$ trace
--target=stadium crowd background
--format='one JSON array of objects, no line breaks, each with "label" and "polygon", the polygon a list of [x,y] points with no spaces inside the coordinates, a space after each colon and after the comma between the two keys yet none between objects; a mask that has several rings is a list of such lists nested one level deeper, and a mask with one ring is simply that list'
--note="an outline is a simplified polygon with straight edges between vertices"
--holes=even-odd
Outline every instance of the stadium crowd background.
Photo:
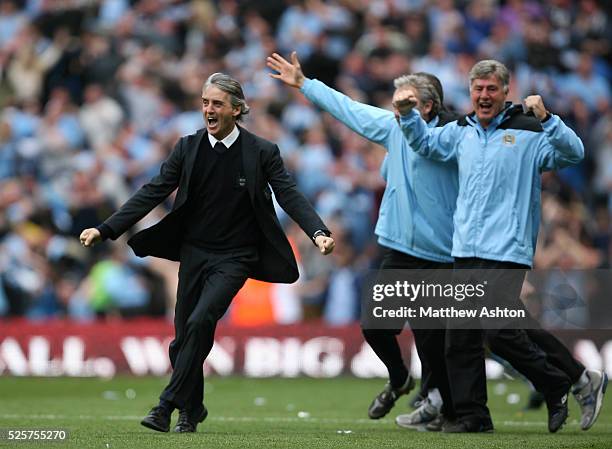
[{"label": "stadium crowd background", "polygon": [[[384,185],[378,171],[385,150],[353,134],[328,115],[320,113],[299,94],[269,77],[264,58],[276,50],[284,55],[297,49],[307,77],[317,78],[360,101],[390,109],[393,78],[414,71],[429,71],[442,79],[446,105],[461,113],[470,111],[467,72],[478,59],[493,58],[506,63],[513,73],[510,98],[516,102],[532,93],[541,94],[548,109],[561,116],[583,139],[587,156],[579,166],[543,175],[543,213],[535,267],[609,268],[612,251],[612,117],[610,97],[612,27],[603,0],[494,1],[426,0],[239,1],[107,0],[0,0],[0,317],[25,316],[34,319],[61,317],[84,320],[137,316],[172,316],[177,265],[161,259],[135,257],[123,239],[85,251],[76,239],[82,229],[99,224],[156,172],[178,138],[203,126],[199,99],[204,79],[214,71],[228,72],[242,83],[252,110],[243,126],[277,143],[299,186],[329,223],[338,244],[332,258],[313,258],[316,249],[285,215],[281,215],[300,258],[302,277],[295,285],[270,285],[250,281],[234,303],[226,319],[235,324],[287,323],[320,318],[331,324],[346,324],[358,318],[360,275],[380,258],[373,231]],[[159,219],[171,205],[171,198],[144,220],[145,227]],[[595,317],[606,303],[591,310]]]}]

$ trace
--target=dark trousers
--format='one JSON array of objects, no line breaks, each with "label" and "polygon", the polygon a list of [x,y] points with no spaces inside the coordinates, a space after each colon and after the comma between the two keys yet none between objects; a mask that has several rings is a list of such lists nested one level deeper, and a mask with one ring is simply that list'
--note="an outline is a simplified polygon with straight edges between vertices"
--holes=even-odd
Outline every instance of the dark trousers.
[{"label": "dark trousers", "polygon": [[[415,345],[423,366],[427,366],[426,371],[429,379],[428,384],[432,387],[438,387],[444,401],[445,413],[452,417],[450,392],[450,388],[446,374],[446,364],[444,355],[445,329],[412,329]],[[364,338],[387,368],[392,386],[396,388],[401,386],[407,375],[408,371],[402,357],[397,337],[404,329],[362,329]],[[414,257],[398,251],[387,249],[383,258],[380,269],[430,270],[451,269],[453,264],[440,263]]]},{"label": "dark trousers", "polygon": [[[486,339],[492,351],[509,362],[513,367],[531,381],[537,390],[548,396],[554,396],[567,392],[570,386],[570,381],[567,375],[549,361],[545,352],[530,339],[526,330],[509,328],[491,329],[466,328],[460,329],[449,326],[446,332],[446,357],[448,377],[451,384],[451,393],[454,410],[458,419],[466,419],[489,420],[490,415],[487,405],[487,398],[484,356],[484,343]],[[525,272],[528,267],[511,263],[471,258],[467,259],[459,258],[455,261],[455,270],[499,270],[500,273],[487,271],[488,290],[502,297],[501,301],[509,305],[513,302],[518,303]]]},{"label": "dark trousers", "polygon": [[553,335],[544,329],[536,328],[538,329],[530,329],[526,330],[528,337],[545,352],[550,363],[565,373],[569,378],[572,384],[577,382],[585,369],[584,365],[575,359],[566,346]]},{"label": "dark trousers", "polygon": [[203,409],[204,386],[203,363],[213,347],[216,324],[227,310],[233,298],[246,281],[252,264],[257,261],[257,251],[252,247],[224,253],[213,253],[185,244],[181,250],[178,287],[174,321],[175,327],[175,338],[170,345],[169,354],[173,372],[169,383],[159,397],[170,402],[179,409],[187,408],[196,414]]}]

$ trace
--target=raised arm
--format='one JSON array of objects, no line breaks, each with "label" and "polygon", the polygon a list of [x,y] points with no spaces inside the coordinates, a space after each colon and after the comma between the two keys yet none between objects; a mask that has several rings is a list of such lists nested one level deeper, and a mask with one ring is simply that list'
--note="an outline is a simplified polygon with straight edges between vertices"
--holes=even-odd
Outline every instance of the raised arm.
[{"label": "raised arm", "polygon": [[525,105],[541,122],[545,137],[541,141],[537,154],[538,165],[541,171],[546,171],[560,169],[572,165],[578,164],[584,157],[584,147],[582,142],[573,130],[564,124],[560,118],[547,112],[541,97],[537,95],[528,96],[524,101]]},{"label": "raised arm", "polygon": [[367,139],[379,144],[384,145],[390,133],[391,127],[395,125],[394,115],[391,111],[357,102],[342,93],[335,90],[320,81],[305,78],[295,51],[291,55],[291,63],[276,53],[267,58],[267,66],[278,73],[269,75],[292,87],[299,89],[312,103],[329,113],[352,130]]},{"label": "raised arm", "polygon": [[451,122],[441,127],[430,128],[417,111],[413,109],[414,103],[402,100],[394,102],[394,106],[398,111],[400,115],[399,125],[410,147],[418,154],[429,159],[440,161],[448,161],[456,158],[455,144],[459,137],[456,122]]}]

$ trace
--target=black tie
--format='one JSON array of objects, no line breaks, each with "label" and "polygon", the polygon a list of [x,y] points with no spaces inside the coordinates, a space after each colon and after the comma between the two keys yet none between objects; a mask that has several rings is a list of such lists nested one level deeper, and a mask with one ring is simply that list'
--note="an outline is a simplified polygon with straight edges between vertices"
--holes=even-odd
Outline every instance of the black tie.
[{"label": "black tie", "polygon": [[218,141],[213,148],[215,152],[217,152],[219,155],[225,152],[227,148],[226,147],[221,141]]}]

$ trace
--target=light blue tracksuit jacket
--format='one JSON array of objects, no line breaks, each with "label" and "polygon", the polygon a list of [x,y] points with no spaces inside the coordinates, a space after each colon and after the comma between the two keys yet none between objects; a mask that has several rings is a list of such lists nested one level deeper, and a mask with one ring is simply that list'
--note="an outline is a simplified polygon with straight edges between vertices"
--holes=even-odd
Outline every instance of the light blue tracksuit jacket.
[{"label": "light blue tracksuit jacket", "polygon": [[584,158],[584,147],[578,136],[555,115],[542,123],[534,117],[524,114],[520,105],[512,106],[508,103],[505,109],[484,130],[473,113],[440,127],[430,129],[415,110],[400,118],[400,124],[409,145],[420,155],[438,161],[457,161],[459,173],[459,192],[455,214],[452,256],[457,257],[471,257],[519,263],[531,266],[535,250],[540,219],[541,172],[561,168],[578,163]]},{"label": "light blue tracksuit jacket", "polygon": [[[452,262],[451,252],[452,238],[452,218],[455,208],[458,188],[457,167],[455,162],[445,163],[429,160],[418,155],[411,150],[399,127],[393,112],[357,102],[319,81],[306,79],[301,89],[302,93],[313,103],[333,116],[354,131],[369,140],[385,147],[388,152],[382,171],[387,183],[381,204],[375,232],[381,245],[419,258],[437,262]],[[435,126],[439,121],[435,119],[426,126]]]}]

